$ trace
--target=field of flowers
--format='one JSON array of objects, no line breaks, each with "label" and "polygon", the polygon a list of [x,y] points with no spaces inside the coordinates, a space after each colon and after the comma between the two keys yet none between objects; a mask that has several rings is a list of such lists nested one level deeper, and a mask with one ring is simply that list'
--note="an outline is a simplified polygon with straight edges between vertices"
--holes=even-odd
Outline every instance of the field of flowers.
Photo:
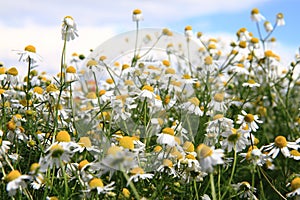
[{"label": "field of flowers", "polygon": [[[247,199],[300,199],[300,76],[297,70],[300,60],[298,56],[286,66],[282,64],[280,58],[272,49],[277,40],[271,35],[276,28],[285,24],[283,13],[277,14],[275,23],[268,22],[257,8],[251,11],[251,17],[257,28],[257,33],[248,32],[246,28],[239,29],[236,34],[236,40],[226,45],[217,39],[209,37],[200,32],[194,32],[191,26],[186,26],[182,35],[184,44],[167,43],[177,34],[166,28],[160,30],[156,36],[144,34],[140,26],[143,15],[140,9],[135,9],[131,15],[137,29],[132,33],[135,39],[129,53],[123,52],[115,61],[97,49],[88,57],[74,53],[69,59],[66,54],[68,41],[76,39],[78,31],[74,19],[70,16],[64,17],[61,31],[63,46],[61,57],[60,70],[55,77],[39,71],[37,64],[40,60],[40,55],[32,45],[26,46],[24,50],[18,52],[21,61],[27,64],[29,73],[24,77],[19,77],[17,68],[1,65],[0,70],[0,159],[1,173],[0,195],[2,199],[200,199],[208,200]],[[162,40],[166,46],[160,52],[156,47]],[[146,49],[142,47],[141,41],[145,44],[150,43]],[[111,50],[117,52],[120,47],[117,46]],[[196,45],[196,53],[190,49]]]}]

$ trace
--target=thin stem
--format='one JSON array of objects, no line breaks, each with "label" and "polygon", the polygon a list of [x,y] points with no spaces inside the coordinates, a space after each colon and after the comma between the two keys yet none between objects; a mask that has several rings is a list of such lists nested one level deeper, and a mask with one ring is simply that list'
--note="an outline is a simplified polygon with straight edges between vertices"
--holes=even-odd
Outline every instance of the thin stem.
[{"label": "thin stem", "polygon": [[213,173],[210,173],[210,177],[211,191],[213,200],[217,200],[215,189],[214,180]]}]

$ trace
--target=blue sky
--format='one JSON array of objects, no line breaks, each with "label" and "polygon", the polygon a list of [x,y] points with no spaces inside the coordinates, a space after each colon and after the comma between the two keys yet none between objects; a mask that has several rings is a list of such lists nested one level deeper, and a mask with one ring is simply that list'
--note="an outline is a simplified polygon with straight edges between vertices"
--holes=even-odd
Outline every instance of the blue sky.
[{"label": "blue sky", "polygon": [[73,41],[68,44],[68,51],[70,54],[74,52],[88,54],[90,49],[95,48],[103,42],[113,36],[123,32],[134,30],[135,26],[131,19],[132,10],[138,8],[143,11],[144,19],[141,24],[141,27],[149,28],[159,28],[166,27],[174,31],[183,33],[183,30],[186,25],[192,25],[195,32],[200,31],[206,34],[212,34],[220,37],[230,35],[234,37],[237,30],[242,27],[246,27],[250,31],[257,35],[255,24],[250,19],[250,13],[252,8],[257,7],[264,16],[272,23],[276,20],[276,13],[283,12],[287,26],[279,27],[272,36],[276,37],[281,48],[281,52],[285,52],[291,54],[295,53],[300,45],[300,39],[299,35],[300,31],[299,23],[300,15],[298,11],[300,4],[300,0],[209,0],[132,0],[128,1],[122,0],[105,1],[101,0],[46,0],[42,1],[38,0],[24,0],[20,1],[12,0],[0,0],[1,4],[0,11],[0,28],[1,32],[0,43],[0,61],[4,62],[6,67],[17,66],[22,72],[24,63],[18,62],[18,57],[13,50],[18,49],[22,49],[29,44],[36,46],[38,53],[43,57],[42,70],[52,73],[59,71],[59,61],[62,44],[60,29],[62,18],[67,15],[72,15],[78,26],[79,38]]}]

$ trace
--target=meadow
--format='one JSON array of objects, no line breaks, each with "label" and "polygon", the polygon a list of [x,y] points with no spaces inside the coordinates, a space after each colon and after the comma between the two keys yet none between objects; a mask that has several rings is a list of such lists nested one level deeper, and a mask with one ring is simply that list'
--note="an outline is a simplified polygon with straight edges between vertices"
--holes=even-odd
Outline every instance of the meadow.
[{"label": "meadow", "polygon": [[226,41],[208,36],[203,32],[198,32],[188,25],[183,28],[183,34],[174,33],[167,28],[146,30],[142,28],[143,13],[138,8],[132,11],[132,20],[137,28],[128,34],[114,45],[107,44],[107,49],[94,49],[90,56],[77,54],[67,55],[68,42],[79,37],[76,22],[71,16],[64,17],[61,29],[62,43],[60,68],[54,77],[42,71],[42,66],[37,65],[42,59],[42,53],[30,44],[15,54],[27,68],[27,74],[21,78],[16,67],[0,65],[0,163],[1,169],[0,196],[4,199],[45,199],[49,200],[64,199],[175,199],[219,200],[236,199],[300,199],[300,81],[299,68],[300,56],[296,55],[288,64],[282,64],[280,56],[272,48],[276,43],[276,39],[272,35],[277,28],[285,28],[284,14],[278,13],[274,22],[268,22],[258,9],[254,8],[249,16],[257,27],[257,33],[250,33],[245,26],[236,31],[235,41]]}]

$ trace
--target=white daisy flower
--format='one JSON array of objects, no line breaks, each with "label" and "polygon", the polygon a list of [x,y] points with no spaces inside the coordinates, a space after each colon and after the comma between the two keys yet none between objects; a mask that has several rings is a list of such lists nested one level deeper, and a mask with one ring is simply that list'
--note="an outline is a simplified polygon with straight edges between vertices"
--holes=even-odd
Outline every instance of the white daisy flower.
[{"label": "white daisy flower", "polygon": [[259,120],[258,115],[254,115],[249,113],[249,114],[247,113],[243,110],[241,111],[243,115],[238,115],[238,119],[236,123],[239,124],[241,124],[244,128],[247,124],[248,126],[248,128],[252,131],[256,132],[256,130],[260,127],[256,124],[259,123],[263,123],[263,121]]},{"label": "white daisy flower", "polygon": [[226,111],[227,107],[224,100],[224,93],[216,93],[209,104],[209,106],[213,109],[211,110],[222,112],[222,113]]},{"label": "white daisy flower", "polygon": [[287,197],[296,197],[297,200],[300,196],[300,177],[296,177],[286,186],[290,186],[292,190],[292,191],[286,194]]},{"label": "white daisy flower", "polygon": [[[250,134],[251,134],[249,130],[244,130],[240,128],[240,129],[231,128],[231,130],[230,131],[226,131],[221,134],[225,139],[221,141],[221,145],[223,149],[227,149],[228,152],[230,152],[233,150],[235,150],[237,152],[239,152],[246,148],[247,146],[251,144],[250,141]],[[254,136],[251,137],[254,138]]]},{"label": "white daisy flower", "polygon": [[222,158],[224,157],[224,150],[220,149],[215,149],[212,147],[210,147],[202,143],[198,146],[196,151],[200,165],[203,171],[211,173],[212,171],[213,173],[213,168],[214,166],[219,164],[223,164],[224,162]]},{"label": "white daisy flower", "polygon": [[28,62],[29,62],[29,59],[32,64],[38,63],[37,62],[42,60],[40,56],[36,53],[36,48],[32,45],[28,45],[28,47],[27,45],[23,51],[18,51],[18,53],[20,56],[19,61]]},{"label": "white daisy flower", "polygon": [[258,199],[255,195],[254,193],[256,192],[256,188],[252,187],[247,181],[242,181],[244,182],[240,182],[236,184],[232,184],[233,188],[239,193],[239,198],[248,199],[258,200]]},{"label": "white daisy flower", "polygon": [[261,14],[257,8],[253,8],[255,9],[252,9],[251,13],[251,17],[252,21],[257,22],[265,20],[265,17]]},{"label": "white daisy flower", "polygon": [[78,37],[77,28],[77,26],[74,20],[71,16],[65,16],[63,20],[62,29],[61,27],[62,40],[67,40],[65,41],[74,40],[76,35],[77,38]]},{"label": "white daisy flower", "polygon": [[251,88],[260,87],[260,84],[255,82],[253,79],[249,79],[249,80],[241,85],[244,87],[250,87]]},{"label": "white daisy flower", "polygon": [[200,116],[204,115],[203,114],[203,111],[199,108],[200,103],[199,99],[197,97],[193,97],[191,98],[186,102],[182,104],[181,105],[180,107],[185,110],[188,111],[186,112],[190,114],[194,114]]},{"label": "white daisy flower", "polygon": [[268,155],[272,157],[272,159],[276,158],[280,151],[284,156],[285,157],[289,157],[291,156],[289,148],[291,149],[295,149],[297,150],[300,146],[295,142],[288,142],[284,136],[277,136],[274,141],[274,142],[268,145],[262,146],[260,150],[268,152]]},{"label": "white daisy flower", "polygon": [[276,22],[277,26],[284,26],[285,24],[284,15],[282,13],[278,13],[276,16]]},{"label": "white daisy flower", "polygon": [[110,191],[114,189],[114,182],[112,182],[104,186],[104,184],[102,180],[102,179],[94,177],[95,178],[92,178],[89,182],[88,180],[87,187],[88,189],[87,190],[83,190],[83,192],[90,193],[93,191],[96,191],[98,195],[99,194],[104,193],[104,194],[109,192]]},{"label": "white daisy flower", "polygon": [[177,144],[176,143],[174,135],[174,129],[170,128],[167,127],[162,130],[162,133],[156,135],[158,136],[157,140],[156,140],[158,144],[165,145],[169,145],[167,146],[173,147]]},{"label": "white daisy flower", "polygon": [[128,186],[131,181],[138,182],[140,178],[141,179],[152,179],[154,175],[155,174],[145,173],[145,172],[142,168],[138,167],[134,167],[136,168],[133,168],[130,172],[131,175],[127,183]]},{"label": "white daisy flower", "polygon": [[28,187],[25,181],[26,180],[28,180],[32,178],[28,175],[23,175],[17,170],[12,170],[11,172],[4,177],[4,180],[9,183],[7,183],[6,189],[9,195],[11,196],[15,195],[17,190],[20,189]]},{"label": "white daisy flower", "polygon": [[137,22],[143,20],[143,18],[142,11],[140,9],[137,9],[133,10],[132,16],[132,20],[135,22]]}]

